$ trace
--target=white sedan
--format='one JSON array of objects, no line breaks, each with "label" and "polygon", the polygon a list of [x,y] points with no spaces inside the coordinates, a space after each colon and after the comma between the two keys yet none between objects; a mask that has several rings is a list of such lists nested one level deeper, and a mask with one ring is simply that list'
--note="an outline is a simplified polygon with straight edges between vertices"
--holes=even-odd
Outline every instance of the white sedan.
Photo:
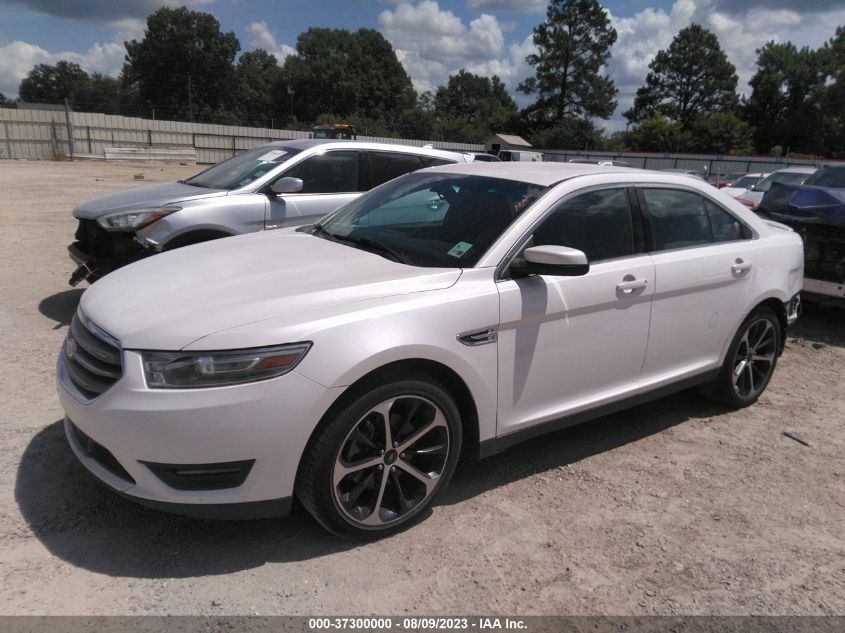
[{"label": "white sedan", "polygon": [[731,198],[688,176],[592,165],[491,163],[436,167],[400,177],[364,195],[318,223],[304,227],[229,238],[173,251],[126,267],[97,282],[84,295],[58,359],[58,387],[70,446],[84,465],[109,487],[143,504],[198,516],[284,516],[295,495],[323,527],[348,538],[375,538],[400,530],[423,517],[450,478],[461,454],[487,457],[523,440],[694,385],[730,408],[755,403],[773,375],[788,325],[796,318],[803,264],[801,239],[788,228],[759,218]]}]

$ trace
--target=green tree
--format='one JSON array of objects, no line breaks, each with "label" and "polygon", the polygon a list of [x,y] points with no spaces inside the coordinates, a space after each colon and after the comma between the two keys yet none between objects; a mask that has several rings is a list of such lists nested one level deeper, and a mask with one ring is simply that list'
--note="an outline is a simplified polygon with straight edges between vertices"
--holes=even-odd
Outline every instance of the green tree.
[{"label": "green tree", "polygon": [[124,72],[126,82],[137,84],[141,98],[164,117],[183,119],[213,120],[226,110],[233,84],[234,67],[233,62],[240,45],[233,32],[222,33],[217,19],[212,14],[191,11],[183,7],[174,9],[162,7],[148,17],[143,40],[124,43],[127,51]]},{"label": "green tree", "polygon": [[0,94],[0,107],[15,107],[15,101],[6,97],[1,91]]},{"label": "green tree", "polygon": [[845,156],[845,27],[840,26],[836,29],[835,36],[829,40],[819,52],[819,60],[823,71],[824,87],[821,97],[822,108],[825,113],[824,121],[819,129],[824,130],[823,141],[826,154],[837,158]]},{"label": "green tree", "polygon": [[744,117],[754,129],[753,140],[755,148],[762,153],[767,153],[776,145],[804,152],[822,152],[823,136],[817,132],[823,128],[822,98],[825,80],[824,66],[821,54],[806,47],[798,50],[791,42],[781,43],[770,41],[757,51],[757,71],[749,82],[753,92],[744,107]]},{"label": "green tree", "polygon": [[733,112],[739,104],[736,89],[738,80],[735,67],[727,58],[720,46],[716,35],[696,23],[683,29],[675,36],[668,49],[659,51],[650,65],[645,85],[638,89],[633,107],[623,114],[631,122],[635,124],[659,114],[679,123],[684,131],[690,130],[697,118],[719,112]]},{"label": "green tree", "polygon": [[297,38],[297,54],[287,57],[283,69],[283,95],[278,95],[279,103],[289,98],[288,89],[293,90],[293,113],[299,120],[314,121],[322,113],[333,113],[342,118],[357,116],[372,120],[383,119],[393,125],[397,123],[406,109],[413,107],[415,95],[410,79],[398,60],[393,49],[380,33],[371,29],[362,29],[353,33],[344,29],[310,28]]},{"label": "green tree", "polygon": [[604,145],[603,135],[589,119],[569,117],[561,120],[551,127],[540,130],[530,136],[530,140],[535,147],[547,149],[603,149]]},{"label": "green tree", "polygon": [[652,117],[642,120],[639,125],[629,132],[628,139],[631,148],[636,151],[673,152],[685,151],[690,143],[690,134],[682,129],[681,124],[670,120],[662,115],[658,114]]},{"label": "green tree", "polygon": [[717,112],[705,117],[701,117],[696,120],[692,128],[692,134],[688,147],[690,151],[722,154],[735,153],[746,153],[752,150],[750,125],[731,112]]},{"label": "green tree", "polygon": [[67,98],[71,103],[75,103],[78,94],[84,90],[89,80],[89,76],[77,63],[61,60],[56,65],[40,64],[36,65],[21,82],[19,88],[19,94],[22,101],[31,102],[60,104]]},{"label": "green tree", "polygon": [[434,98],[435,115],[445,118],[464,119],[473,124],[480,124],[484,131],[481,135],[502,131],[513,116],[518,113],[517,106],[498,76],[488,77],[477,75],[462,70],[450,77],[446,85],[438,88]]},{"label": "green tree", "polygon": [[240,124],[266,127],[270,127],[273,118],[277,118],[275,102],[281,78],[281,70],[274,56],[261,49],[242,54],[235,69],[235,89],[233,97],[233,106]]},{"label": "green tree", "polygon": [[76,110],[109,114],[121,114],[122,86],[120,79],[98,73],[94,73],[75,95],[74,104]]},{"label": "green tree", "polygon": [[394,49],[381,33],[372,29],[361,29],[351,34],[352,52],[348,71],[353,84],[354,98],[354,114],[369,119],[383,119],[392,125],[398,121],[404,110],[414,105],[416,95],[409,77],[396,56]]},{"label": "green tree", "polygon": [[610,49],[618,35],[611,25],[608,13],[596,0],[550,0],[545,21],[534,29],[533,42],[538,48],[538,53],[527,56],[526,61],[534,67],[535,75],[522,82],[517,89],[528,95],[537,94],[537,101],[526,109],[526,116],[540,126],[547,127],[563,119],[592,117],[607,118],[615,111],[617,90],[612,79],[601,73],[610,58]]}]

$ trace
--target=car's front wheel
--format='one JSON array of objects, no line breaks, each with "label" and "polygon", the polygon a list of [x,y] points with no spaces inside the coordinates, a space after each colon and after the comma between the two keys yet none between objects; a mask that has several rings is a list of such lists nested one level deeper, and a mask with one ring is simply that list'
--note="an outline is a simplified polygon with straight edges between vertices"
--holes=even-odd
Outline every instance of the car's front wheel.
[{"label": "car's front wheel", "polygon": [[297,482],[297,496],[310,513],[326,528],[337,535],[360,540],[378,538],[399,531],[420,520],[450,478],[456,466],[461,444],[461,425],[459,411],[452,397],[437,383],[426,379],[409,377],[375,387],[362,385],[346,400],[347,404],[338,411],[330,413],[306,449]]},{"label": "car's front wheel", "polygon": [[756,402],[769,383],[776,367],[782,334],[780,322],[772,310],[766,307],[760,307],[753,311],[742,324],[733,340],[720,373],[716,380],[700,389],[703,394],[713,400],[731,408],[741,408]]}]

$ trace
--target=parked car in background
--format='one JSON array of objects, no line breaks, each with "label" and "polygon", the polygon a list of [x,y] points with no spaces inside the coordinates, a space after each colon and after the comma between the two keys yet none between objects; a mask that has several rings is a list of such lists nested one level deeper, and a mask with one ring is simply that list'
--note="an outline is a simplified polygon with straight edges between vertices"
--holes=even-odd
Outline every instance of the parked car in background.
[{"label": "parked car in background", "polygon": [[348,140],[357,140],[357,133],[354,127],[349,124],[344,124],[328,124],[318,125],[313,128],[312,134],[312,138],[317,139]]},{"label": "parked car in background", "polygon": [[630,162],[614,158],[602,159],[576,158],[568,160],[569,163],[580,164],[588,164],[608,166],[633,167]]},{"label": "parked car in background", "polygon": [[660,172],[666,172],[670,173],[683,174],[696,178],[705,182],[709,183],[708,177],[706,172],[698,170],[690,169],[661,169]]},{"label": "parked car in background", "polygon": [[469,152],[475,162],[500,162],[500,159],[495,155],[484,152]]},{"label": "parked car in background", "polygon": [[764,178],[750,189],[743,194],[737,197],[737,200],[752,210],[756,209],[765,194],[771,187],[774,183],[795,185],[803,183],[810,175],[816,171],[816,167],[807,167],[797,166],[780,169],[773,172],[768,176]]},{"label": "parked car in background", "polygon": [[468,161],[465,154],[409,146],[355,141],[296,140],[274,142],[245,151],[186,180],[142,187],[102,195],[78,204],[72,213],[79,221],[74,243],[68,247],[70,256],[78,265],[69,282],[73,286],[83,280],[92,282],[116,268],[158,252],[238,234],[306,224],[344,205],[368,190],[396,177],[425,167]]},{"label": "parked car in background", "polygon": [[753,187],[764,178],[770,174],[768,173],[756,173],[752,174],[747,174],[740,177],[727,186],[720,187],[723,192],[732,197],[737,198]]},{"label": "parked car in background", "polygon": [[845,299],[845,164],[822,166],[801,185],[774,184],[765,194],[758,208],[758,214],[790,226],[803,237],[805,258],[803,291],[807,297],[828,301],[835,298],[841,305]]},{"label": "parked car in background", "polygon": [[707,184],[685,176],[593,165],[482,163],[434,167],[391,180],[311,226],[235,237],[165,253],[109,274],[85,292],[58,359],[58,387],[69,445],[82,463],[105,484],[144,505],[202,516],[265,516],[287,513],[294,497],[328,530],[351,539],[377,539],[421,519],[447,484],[461,455],[490,456],[523,440],[698,384],[706,395],[733,409],[753,404],[765,390],[783,350],[787,327],[797,316],[802,264],[801,239],[786,226],[764,220]]},{"label": "parked car in background", "polygon": [[712,183],[718,188],[731,187],[738,180],[747,174],[747,172],[735,172],[721,175],[717,174],[715,176]]}]

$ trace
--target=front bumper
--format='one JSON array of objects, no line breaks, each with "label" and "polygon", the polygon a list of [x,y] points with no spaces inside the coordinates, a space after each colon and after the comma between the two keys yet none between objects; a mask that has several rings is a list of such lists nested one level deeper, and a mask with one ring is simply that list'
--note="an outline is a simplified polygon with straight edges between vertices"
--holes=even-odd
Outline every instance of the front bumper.
[{"label": "front bumper", "polygon": [[[72,450],[85,467],[108,487],[143,504],[162,509],[195,516],[222,518],[282,515],[288,511],[300,458],[313,429],[343,388],[327,389],[296,373],[261,382],[220,388],[175,390],[147,389],[139,353],[124,349],[124,374],[112,387],[88,403],[81,402],[63,381],[64,371],[60,354],[58,372],[58,394],[66,415],[65,428]],[[161,473],[170,465],[186,468],[250,462],[244,481],[234,487],[186,490]]]},{"label": "front bumper", "polygon": [[68,254],[77,267],[68,281],[72,287],[83,281],[93,282],[116,269],[150,255],[154,253],[136,241],[134,233],[109,232],[98,225],[94,220],[84,219],[79,221],[75,237],[76,241],[68,246]]}]

